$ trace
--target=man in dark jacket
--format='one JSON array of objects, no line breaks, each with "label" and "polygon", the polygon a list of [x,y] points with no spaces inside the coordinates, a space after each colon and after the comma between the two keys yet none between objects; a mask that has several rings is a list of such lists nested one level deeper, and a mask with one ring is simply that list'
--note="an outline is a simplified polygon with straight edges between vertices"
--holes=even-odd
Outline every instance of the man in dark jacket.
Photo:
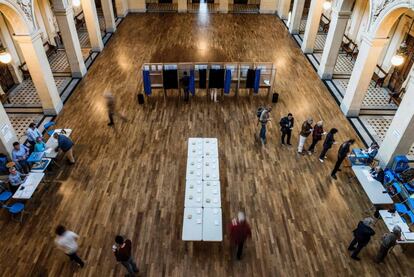
[{"label": "man in dark jacket", "polygon": [[280,122],[281,130],[282,133],[281,140],[282,145],[286,144],[285,143],[285,138],[287,135],[287,145],[291,146],[291,135],[294,124],[294,119],[292,114],[290,112],[287,116],[282,118]]},{"label": "man in dark jacket", "polygon": [[336,144],[334,137],[334,135],[339,131],[335,128],[332,128],[327,135],[323,144],[323,149],[319,157],[319,161],[322,163],[323,163],[326,156],[327,152],[333,145],[334,144]]},{"label": "man in dark jacket", "polygon": [[357,228],[353,231],[354,237],[348,248],[349,251],[353,251],[351,258],[358,261],[361,259],[358,256],[359,252],[369,243],[371,236],[375,235],[375,231],[370,227],[374,224],[374,219],[368,217],[359,222]]},{"label": "man in dark jacket", "polygon": [[53,135],[53,137],[57,140],[58,144],[58,147],[55,149],[56,153],[60,149],[64,152],[68,159],[70,164],[74,164],[75,162],[75,160],[73,154],[73,146],[74,144],[70,138],[63,134],[58,134],[56,131]]},{"label": "man in dark jacket", "polygon": [[355,141],[354,139],[350,139],[342,144],[339,149],[338,152],[338,158],[334,168],[331,174],[331,177],[335,179],[337,179],[336,174],[337,171],[340,171],[340,167],[343,161],[347,156],[350,151],[350,147]]},{"label": "man in dark jacket", "polygon": [[131,240],[127,239],[126,241],[122,236],[119,235],[115,237],[115,245],[113,245],[112,249],[116,258],[117,261],[119,262],[128,270],[129,276],[135,276],[135,274],[139,272],[139,271],[134,260],[132,256],[132,245]]}]

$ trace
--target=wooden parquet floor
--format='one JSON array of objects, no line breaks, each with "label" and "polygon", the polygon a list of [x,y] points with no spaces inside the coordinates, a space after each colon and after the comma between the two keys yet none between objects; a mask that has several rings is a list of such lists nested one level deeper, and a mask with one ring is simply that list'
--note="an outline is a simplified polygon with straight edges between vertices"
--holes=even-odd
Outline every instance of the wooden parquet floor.
[{"label": "wooden parquet floor", "polygon": [[[123,276],[125,269],[116,263],[111,250],[114,236],[120,233],[132,239],[135,256],[143,276],[412,276],[414,270],[413,257],[396,247],[383,265],[376,265],[372,260],[379,246],[379,239],[386,230],[381,221],[375,226],[377,234],[368,247],[361,252],[362,262],[351,261],[347,248],[352,231],[371,203],[357,183],[348,184],[349,169],[340,172],[338,182],[328,177],[336,155],[336,148],[331,151],[326,162],[322,165],[315,156],[297,156],[295,147],[281,148],[278,121],[282,115],[292,112],[296,119],[293,142],[296,147],[300,124],[309,115],[325,121],[325,128],[339,128],[337,139],[341,141],[357,135],[282,24],[275,16],[252,15],[134,14],[127,17],[66,104],[62,113],[57,118],[57,126],[72,128],[77,162],[74,166],[65,165],[55,170],[53,183],[42,186],[28,204],[29,213],[21,225],[10,220],[5,210],[0,213],[0,271],[2,276]],[[140,66],[144,62],[172,62],[176,61],[273,61],[277,67],[276,89],[280,94],[280,101],[274,107],[268,133],[268,144],[264,148],[254,142],[254,134],[258,132],[255,111],[258,106],[269,101],[264,97],[228,97],[215,104],[199,95],[187,105],[171,94],[164,103],[162,96],[151,98],[144,107],[137,104],[136,96],[141,80]],[[240,208],[245,210],[253,230],[253,237],[247,244],[243,262],[237,262],[231,257],[227,232],[222,243],[182,243],[181,236],[187,147],[186,139],[193,136],[215,137],[219,138],[220,168],[224,222],[228,222]],[[79,271],[54,245],[54,227],[61,223],[80,235],[79,255],[87,261],[87,266]],[[118,120],[115,130],[107,126],[103,92],[109,88],[118,98],[118,107],[130,120],[124,124]]]}]

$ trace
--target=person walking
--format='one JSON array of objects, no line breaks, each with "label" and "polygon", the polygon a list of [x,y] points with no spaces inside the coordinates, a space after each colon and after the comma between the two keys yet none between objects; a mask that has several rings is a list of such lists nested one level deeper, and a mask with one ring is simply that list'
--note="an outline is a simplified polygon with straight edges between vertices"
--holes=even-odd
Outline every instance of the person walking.
[{"label": "person walking", "polygon": [[287,137],[287,142],[286,140],[287,145],[291,146],[291,135],[294,124],[294,119],[292,114],[290,113],[288,113],[288,115],[280,120],[281,132],[282,133],[281,140],[282,145],[285,145],[285,137]]},{"label": "person walking", "polygon": [[331,173],[331,177],[336,180],[337,179],[336,174],[337,171],[340,171],[340,167],[343,161],[347,156],[350,151],[350,148],[353,143],[354,145],[355,140],[354,139],[350,139],[350,140],[344,142],[340,147],[338,151],[338,156],[337,161]]},{"label": "person walking", "polygon": [[105,92],[104,97],[105,97],[106,105],[109,121],[108,126],[113,126],[114,124],[114,117],[115,115],[119,116],[125,123],[127,120],[127,118],[123,115],[119,113],[116,112],[116,103],[114,95],[111,92],[107,91],[109,92]]},{"label": "person walking", "polygon": [[230,238],[231,242],[237,249],[236,258],[241,261],[243,250],[244,244],[247,239],[247,238],[251,237],[251,229],[247,221],[246,220],[245,215],[241,210],[238,214],[237,219],[236,218],[232,219],[232,220],[229,227],[230,233]]},{"label": "person walking", "polygon": [[323,144],[323,148],[320,154],[319,159],[320,162],[323,163],[325,158],[326,158],[327,151],[335,144],[336,144],[336,142],[334,138],[334,135],[339,131],[335,128],[332,128],[328,133]]},{"label": "person walking", "polygon": [[55,243],[59,249],[61,249],[70,259],[70,260],[75,262],[82,268],[83,268],[85,264],[84,262],[77,254],[78,247],[77,240],[79,237],[77,234],[71,231],[67,230],[64,226],[60,225],[56,228],[55,232],[57,236],[55,239]]},{"label": "person walking", "polygon": [[184,101],[188,102],[189,100],[189,87],[190,81],[189,76],[188,76],[186,71],[184,71],[183,76],[180,81],[184,92]]},{"label": "person walking", "polygon": [[299,139],[298,149],[298,153],[304,155],[303,148],[307,138],[312,132],[313,130],[312,128],[313,120],[310,116],[302,125],[300,134]]},{"label": "person walking", "polygon": [[265,108],[261,111],[259,119],[259,123],[261,124],[260,137],[261,141],[263,145],[266,144],[266,124],[270,121],[271,121],[270,117],[270,113],[272,110],[272,108],[268,107],[270,108]]},{"label": "person walking", "polygon": [[127,270],[129,276],[135,276],[135,274],[139,272],[139,270],[132,256],[132,244],[131,240],[127,239],[125,240],[122,236],[118,235],[115,238],[115,243],[112,247],[116,260],[122,264]]},{"label": "person walking", "polygon": [[58,152],[60,148],[66,155],[68,159],[70,164],[74,164],[75,162],[75,160],[73,154],[73,146],[74,144],[70,138],[63,134],[58,134],[56,131],[53,135],[53,137],[57,140],[58,144],[58,147],[54,150],[57,152]]},{"label": "person walking", "polygon": [[360,261],[360,259],[358,256],[359,252],[368,244],[372,236],[375,235],[375,231],[370,227],[374,224],[374,219],[370,217],[368,217],[359,222],[357,227],[354,231],[353,229],[354,238],[351,242],[348,248],[348,250],[353,252],[352,253],[351,258],[355,260]]},{"label": "person walking", "polygon": [[391,249],[396,245],[397,241],[401,239],[401,232],[402,232],[401,228],[397,225],[395,225],[391,233],[384,234],[383,238],[382,239],[380,247],[376,257],[375,260],[376,263],[380,263],[383,262],[389,251]]},{"label": "person walking", "polygon": [[323,125],[323,121],[320,121],[316,123],[313,129],[312,136],[312,142],[308,150],[308,154],[311,155],[314,153],[315,147],[317,143],[321,140],[322,140],[323,135],[327,134],[324,132]]}]

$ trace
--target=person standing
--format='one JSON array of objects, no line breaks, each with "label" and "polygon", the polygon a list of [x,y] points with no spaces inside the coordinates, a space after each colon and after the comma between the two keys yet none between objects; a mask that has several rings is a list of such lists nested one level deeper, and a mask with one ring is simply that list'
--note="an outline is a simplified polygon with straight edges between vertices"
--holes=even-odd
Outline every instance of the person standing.
[{"label": "person standing", "polygon": [[184,71],[183,76],[180,81],[184,91],[184,101],[188,102],[189,100],[189,87],[190,81],[189,76],[188,76],[186,71]]},{"label": "person standing", "polygon": [[217,88],[213,88],[209,89],[210,91],[210,95],[211,101],[215,102],[216,103],[218,102],[217,97]]},{"label": "person standing", "polygon": [[111,92],[106,92],[104,95],[106,102],[107,111],[109,120],[108,126],[113,126],[114,124],[114,117],[115,115],[119,116],[125,123],[127,120],[127,118],[123,115],[119,113],[116,112],[116,103],[115,98]]},{"label": "person standing", "polygon": [[29,162],[28,164],[27,159],[29,156],[29,149],[25,146],[17,141],[13,143],[12,158],[19,170],[26,174],[30,171]]},{"label": "person standing", "polygon": [[64,226],[60,225],[56,228],[55,232],[57,236],[55,239],[55,243],[59,249],[61,249],[70,259],[70,260],[75,262],[82,268],[83,268],[85,264],[82,260],[77,254],[78,247],[77,240],[79,237],[77,234],[71,231],[67,230]]},{"label": "person standing", "polygon": [[358,256],[359,252],[368,244],[372,236],[375,235],[375,231],[370,227],[374,224],[374,219],[370,217],[368,217],[359,222],[357,227],[354,231],[353,229],[354,238],[351,242],[348,248],[348,250],[353,252],[352,253],[351,258],[358,261],[361,259]]},{"label": "person standing", "polygon": [[134,276],[137,272],[138,274],[139,270],[132,256],[132,243],[130,239],[124,240],[123,236],[117,235],[115,238],[115,243],[112,247],[116,260],[119,262],[127,269],[129,276]]},{"label": "person standing", "polygon": [[312,128],[313,120],[310,116],[302,125],[300,134],[299,139],[298,149],[298,153],[304,155],[303,148],[306,140],[308,136],[312,133],[313,129]]},{"label": "person standing", "polygon": [[317,143],[321,140],[323,135],[327,133],[324,132],[323,125],[323,121],[320,121],[316,123],[313,129],[312,136],[312,143],[309,148],[308,150],[308,154],[311,155],[314,153],[315,147]]},{"label": "person standing", "polygon": [[247,239],[247,238],[251,237],[251,229],[245,218],[245,214],[244,213],[240,211],[238,214],[237,219],[232,219],[232,221],[229,226],[231,243],[237,247],[237,252],[236,256],[239,261],[241,259],[243,250],[244,244]]},{"label": "person standing", "polygon": [[340,147],[338,151],[338,156],[337,161],[332,172],[331,173],[331,177],[336,180],[337,179],[336,174],[337,171],[340,171],[340,167],[343,161],[347,156],[350,151],[350,148],[353,143],[354,145],[355,140],[354,139],[350,139],[350,140],[344,142]]},{"label": "person standing", "polygon": [[390,249],[396,245],[397,241],[401,239],[401,232],[402,232],[401,228],[397,225],[395,227],[394,225],[392,232],[390,233],[384,234],[383,238],[382,239],[380,247],[376,257],[375,260],[376,263],[380,263],[383,262],[388,253]]},{"label": "person standing", "polygon": [[270,113],[272,110],[272,108],[268,107],[270,108],[264,108],[260,115],[259,120],[260,125],[261,123],[260,137],[262,144],[266,144],[266,124],[270,121],[271,121],[270,117]]},{"label": "person standing", "polygon": [[324,160],[326,157],[327,152],[336,142],[334,138],[334,135],[339,131],[335,128],[332,128],[328,133],[323,144],[323,149],[319,157],[319,161],[323,164]]},{"label": "person standing", "polygon": [[73,154],[73,146],[74,144],[70,138],[63,134],[58,134],[56,131],[53,135],[53,137],[57,140],[58,144],[58,147],[54,150],[57,152],[58,152],[60,148],[66,155],[71,165],[75,163],[75,160]]},{"label": "person standing", "polygon": [[285,143],[285,137],[287,137],[287,145],[291,146],[291,135],[294,124],[294,119],[292,114],[290,113],[288,113],[288,115],[280,120],[281,132],[282,133],[281,140],[282,145],[286,144]]},{"label": "person standing", "polygon": [[27,138],[28,141],[31,146],[32,150],[37,140],[38,137],[42,138],[42,134],[40,132],[36,127],[36,125],[35,123],[31,123],[30,122],[29,127],[26,132]]}]

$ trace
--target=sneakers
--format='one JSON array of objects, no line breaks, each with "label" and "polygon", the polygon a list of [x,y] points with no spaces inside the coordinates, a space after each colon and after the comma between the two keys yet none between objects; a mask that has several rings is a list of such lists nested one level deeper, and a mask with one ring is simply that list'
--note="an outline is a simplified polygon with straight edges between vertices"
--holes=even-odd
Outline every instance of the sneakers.
[{"label": "sneakers", "polygon": [[331,177],[336,180],[337,180],[337,176],[335,175],[331,175]]},{"label": "sneakers", "polygon": [[319,161],[322,163],[324,163],[324,160],[319,158]]}]

